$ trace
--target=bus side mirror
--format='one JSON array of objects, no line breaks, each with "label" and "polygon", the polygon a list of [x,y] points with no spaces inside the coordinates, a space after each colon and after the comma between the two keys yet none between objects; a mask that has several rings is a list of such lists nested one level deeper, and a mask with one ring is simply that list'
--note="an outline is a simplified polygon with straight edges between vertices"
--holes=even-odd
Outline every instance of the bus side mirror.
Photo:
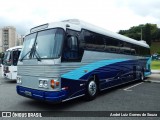
[{"label": "bus side mirror", "polygon": [[78,49],[78,38],[74,36],[69,36],[67,40],[67,44],[69,45],[67,45],[71,52],[72,51],[77,51]]},{"label": "bus side mirror", "polygon": [[70,36],[72,35],[68,36],[67,37],[67,41],[65,47],[66,45],[64,52],[64,58],[67,60],[74,60],[78,59],[78,38],[74,36]]}]

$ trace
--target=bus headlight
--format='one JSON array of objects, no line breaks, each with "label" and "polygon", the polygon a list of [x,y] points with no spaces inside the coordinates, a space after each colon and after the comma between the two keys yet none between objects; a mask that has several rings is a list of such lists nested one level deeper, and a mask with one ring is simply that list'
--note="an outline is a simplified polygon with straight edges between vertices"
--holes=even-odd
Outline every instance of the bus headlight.
[{"label": "bus headlight", "polygon": [[17,84],[22,84],[22,81],[20,76],[17,76]]},{"label": "bus headlight", "polygon": [[48,79],[40,79],[39,82],[39,87],[42,88],[48,88]]},{"label": "bus headlight", "polygon": [[39,87],[43,87],[43,80],[39,80]]},{"label": "bus headlight", "polygon": [[48,88],[48,81],[44,80],[43,85],[44,88]]}]

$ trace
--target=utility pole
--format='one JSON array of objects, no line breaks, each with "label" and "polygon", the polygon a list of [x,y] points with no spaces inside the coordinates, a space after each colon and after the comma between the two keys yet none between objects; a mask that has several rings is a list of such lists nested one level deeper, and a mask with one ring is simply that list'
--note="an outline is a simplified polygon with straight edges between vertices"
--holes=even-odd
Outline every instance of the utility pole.
[{"label": "utility pole", "polygon": [[141,28],[141,41],[142,39],[143,34],[142,27]]}]

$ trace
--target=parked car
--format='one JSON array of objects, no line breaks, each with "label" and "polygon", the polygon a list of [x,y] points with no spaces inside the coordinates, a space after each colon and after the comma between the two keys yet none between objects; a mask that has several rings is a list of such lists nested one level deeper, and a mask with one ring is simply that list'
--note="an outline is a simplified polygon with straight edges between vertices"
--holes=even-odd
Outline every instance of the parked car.
[{"label": "parked car", "polygon": [[160,55],[156,53],[152,55],[152,60],[160,60]]}]

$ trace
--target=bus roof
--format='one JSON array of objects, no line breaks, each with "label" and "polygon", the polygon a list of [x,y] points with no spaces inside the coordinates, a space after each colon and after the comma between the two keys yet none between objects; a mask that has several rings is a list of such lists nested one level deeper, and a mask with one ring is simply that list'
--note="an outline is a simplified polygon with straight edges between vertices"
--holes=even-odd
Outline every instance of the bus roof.
[{"label": "bus roof", "polygon": [[121,40],[122,41],[128,42],[134,44],[149,48],[149,46],[146,42],[141,40],[142,41],[140,41],[124,36],[117,33],[112,32],[108,30],[98,27],[89,23],[85,22],[81,20],[75,19],[68,19],[70,20],[66,20],[59,22],[55,22],[42,25],[32,28],[30,32],[32,33],[33,32],[38,31],[44,29],[59,27],[60,27],[66,30],[66,28],[72,29],[78,31],[82,31],[80,30],[84,29],[97,33],[110,37]]},{"label": "bus roof", "polygon": [[22,49],[22,46],[16,46],[12,47],[6,50],[6,51],[10,51],[20,49]]}]

